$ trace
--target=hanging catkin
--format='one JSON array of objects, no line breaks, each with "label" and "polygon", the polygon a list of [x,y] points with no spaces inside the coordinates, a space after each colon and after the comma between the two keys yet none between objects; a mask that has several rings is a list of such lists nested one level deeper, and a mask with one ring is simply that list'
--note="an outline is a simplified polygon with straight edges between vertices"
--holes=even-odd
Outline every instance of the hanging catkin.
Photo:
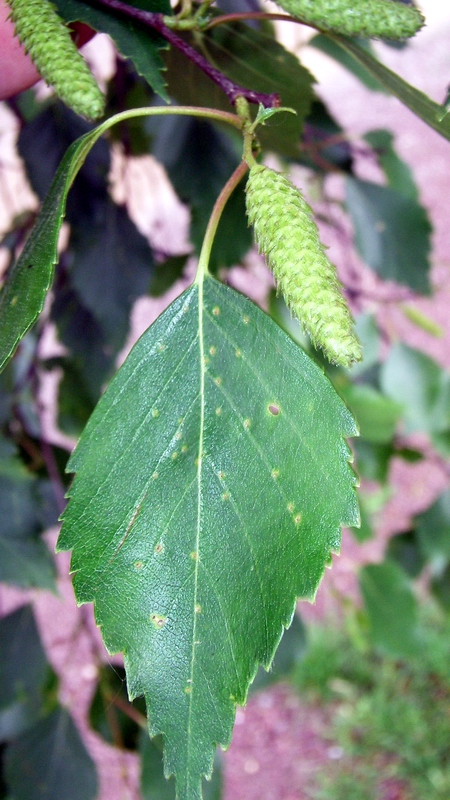
[{"label": "hanging catkin", "polygon": [[294,17],[298,18],[323,30],[327,30],[351,36],[361,36],[371,38],[383,38],[395,40],[400,40],[414,36],[424,24],[424,18],[420,11],[413,6],[406,5],[398,0],[276,0],[277,4]]},{"label": "hanging catkin", "polygon": [[52,3],[47,0],[7,0],[15,27],[15,32],[43,78],[55,91],[60,98],[75,111],[89,119],[93,120],[102,116],[104,112],[105,99],[87,65],[71,39],[69,31],[61,19]]},{"label": "hanging catkin", "polygon": [[277,286],[291,311],[299,320],[316,347],[321,347],[331,362],[347,367],[361,359],[361,347],[354,333],[352,317],[342,293],[335,269],[325,254],[310,208],[299,191],[285,176],[262,165],[255,164],[251,167],[247,184],[247,211],[250,222],[254,225],[255,238],[260,250],[266,257],[277,282]]}]

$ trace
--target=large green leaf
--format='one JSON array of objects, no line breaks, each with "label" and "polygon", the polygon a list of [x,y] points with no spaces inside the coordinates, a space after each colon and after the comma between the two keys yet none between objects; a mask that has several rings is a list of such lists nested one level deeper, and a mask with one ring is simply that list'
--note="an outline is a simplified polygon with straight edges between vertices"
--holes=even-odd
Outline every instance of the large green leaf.
[{"label": "large green leaf", "polygon": [[358,514],[348,448],[342,436],[356,434],[354,420],[321,371],[273,321],[247,299],[210,277],[186,290],[141,338],[95,409],[68,468],[76,473],[58,547],[73,550],[72,567],[78,602],[95,601],[96,617],[110,652],[124,651],[130,696],[146,695],[151,734],[164,733],[166,773],[175,773],[179,800],[201,798],[201,776],[211,772],[215,743],[229,744],[236,703],[243,703],[259,662],[268,668],[283,631],[291,623],[296,597],[313,598],[331,552],[340,548],[340,524],[357,524]]},{"label": "large green leaf", "polygon": [[389,93],[395,96],[414,113],[444,137],[450,140],[450,115],[445,116],[441,121],[442,107],[419,90],[412,86],[376,59],[364,48],[359,45],[352,39],[341,35],[326,33],[336,44],[353,57],[375,77]]},{"label": "large green leaf", "polygon": [[15,740],[7,747],[5,759],[5,775],[7,784],[15,800],[93,800],[97,795],[97,779],[95,766],[87,751],[71,717],[65,709],[60,707],[42,719]]},{"label": "large green leaf", "polygon": [[431,247],[430,239],[431,225],[424,209],[418,202],[393,189],[370,182],[348,177],[346,181],[346,203],[355,228],[356,245],[363,259],[384,279],[394,280],[420,293],[430,293],[430,287],[428,274],[430,265],[428,258]]},{"label": "large green leaf", "polygon": [[[162,74],[164,67],[160,51],[168,46],[165,40],[156,32],[121,14],[116,13],[112,10],[93,6],[80,0],[53,0],[65,22],[81,21],[89,25],[96,30],[109,34],[115,43],[120,53],[127,58],[131,58],[137,70],[148,82],[155,92],[165,99],[168,99],[164,79]],[[170,3],[166,0],[134,0],[133,5],[144,10],[161,13],[167,15],[171,13]]]}]

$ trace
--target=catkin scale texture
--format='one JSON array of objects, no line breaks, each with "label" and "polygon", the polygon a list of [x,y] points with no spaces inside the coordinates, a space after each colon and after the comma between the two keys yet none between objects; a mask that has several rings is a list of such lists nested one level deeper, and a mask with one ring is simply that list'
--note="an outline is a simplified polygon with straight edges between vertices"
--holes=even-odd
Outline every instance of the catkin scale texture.
[{"label": "catkin scale texture", "polygon": [[331,362],[347,367],[361,359],[361,347],[353,331],[353,320],[342,292],[335,268],[326,256],[310,208],[299,191],[285,176],[262,165],[255,164],[250,171],[246,191],[247,214],[254,229],[256,241],[260,250],[265,256],[288,306],[301,323],[316,347],[321,347]]},{"label": "catkin scale texture", "polygon": [[372,38],[383,38],[395,40],[400,40],[414,36],[424,24],[423,14],[416,8],[402,3],[397,0],[276,0],[277,4],[290,14],[323,30],[327,30],[351,36],[362,36]]},{"label": "catkin scale texture", "polygon": [[92,120],[99,118],[104,114],[104,97],[88,67],[72,40],[69,32],[57,13],[55,8],[49,0],[6,0],[11,9],[10,16],[15,26],[15,33],[46,82],[55,89],[58,96],[76,112]]}]

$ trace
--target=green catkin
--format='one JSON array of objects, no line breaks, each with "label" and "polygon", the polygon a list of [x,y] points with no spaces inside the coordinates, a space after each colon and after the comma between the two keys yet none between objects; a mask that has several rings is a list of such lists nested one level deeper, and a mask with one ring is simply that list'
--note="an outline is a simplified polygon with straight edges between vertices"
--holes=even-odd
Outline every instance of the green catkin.
[{"label": "green catkin", "polygon": [[307,24],[311,24],[320,29],[352,36],[361,36],[371,38],[382,38],[396,40],[401,40],[414,36],[424,24],[424,19],[421,11],[413,6],[403,4],[398,0],[276,0],[277,4],[291,15],[300,19]]},{"label": "green catkin", "polygon": [[247,212],[250,222],[254,227],[255,238],[261,252],[265,255],[277,282],[277,286],[291,311],[298,319],[309,335],[315,347],[321,347],[331,362],[347,367],[361,359],[361,347],[354,333],[352,316],[342,293],[336,270],[327,257],[309,206],[298,189],[283,175],[259,164],[251,166],[246,191]]},{"label": "green catkin", "polygon": [[59,16],[53,4],[47,0],[6,0],[11,9],[10,16],[15,26],[15,33],[36,66],[44,80],[53,87],[58,96],[77,113],[91,120],[97,119],[104,114],[105,99],[86,63],[78,51],[71,38],[69,31]]}]

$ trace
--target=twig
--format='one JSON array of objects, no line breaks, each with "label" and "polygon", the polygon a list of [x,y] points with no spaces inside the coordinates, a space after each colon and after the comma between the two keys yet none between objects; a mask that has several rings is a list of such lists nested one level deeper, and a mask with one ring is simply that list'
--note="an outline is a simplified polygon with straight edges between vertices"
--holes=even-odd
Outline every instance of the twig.
[{"label": "twig", "polygon": [[123,14],[158,32],[171,44],[175,47],[194,63],[224,91],[233,106],[239,96],[243,96],[250,102],[257,104],[262,104],[265,108],[278,107],[280,103],[279,94],[269,94],[257,92],[240,86],[228,78],[216,68],[203,56],[188,43],[186,42],[165,24],[163,15],[158,13],[150,12],[135,8],[119,0],[89,0],[93,3]]}]

